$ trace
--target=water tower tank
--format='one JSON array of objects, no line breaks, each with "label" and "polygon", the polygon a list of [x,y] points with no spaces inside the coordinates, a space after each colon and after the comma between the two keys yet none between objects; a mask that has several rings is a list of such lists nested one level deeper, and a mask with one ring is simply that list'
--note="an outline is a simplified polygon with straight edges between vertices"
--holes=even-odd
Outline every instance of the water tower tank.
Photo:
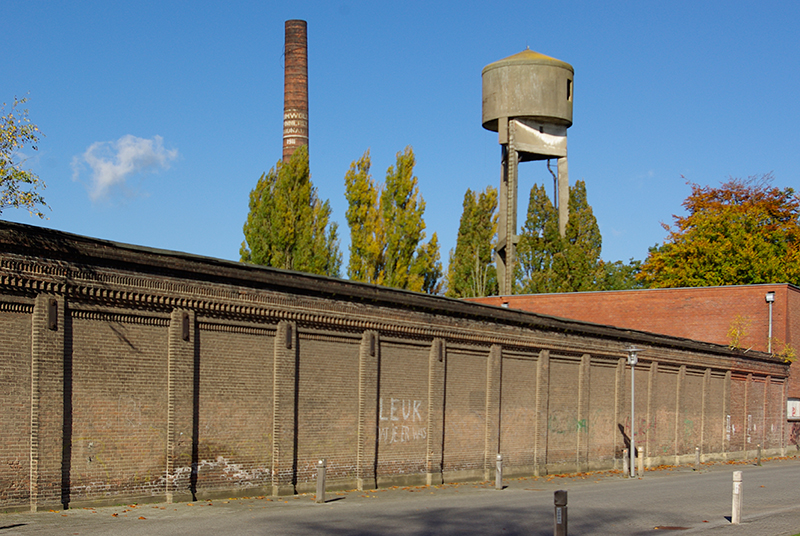
[{"label": "water tower tank", "polygon": [[[527,49],[519,53],[487,65],[482,72],[482,126],[488,130],[497,132],[501,150],[502,173],[499,196],[498,235],[495,251],[498,279],[501,294],[511,294],[514,288],[516,256],[516,245],[520,239],[516,232],[517,210],[517,167],[520,162],[546,160],[555,183],[554,205],[557,211],[559,232],[564,238],[569,214],[569,187],[567,153],[567,130],[573,123],[573,67],[562,61]],[[550,159],[557,159],[557,176],[550,168]]]},{"label": "water tower tank", "polygon": [[519,53],[487,65],[482,72],[483,103],[482,110],[482,123],[484,128],[497,132],[499,118],[526,118],[543,123],[571,126],[573,109],[572,99],[574,70],[570,64],[527,49]]}]

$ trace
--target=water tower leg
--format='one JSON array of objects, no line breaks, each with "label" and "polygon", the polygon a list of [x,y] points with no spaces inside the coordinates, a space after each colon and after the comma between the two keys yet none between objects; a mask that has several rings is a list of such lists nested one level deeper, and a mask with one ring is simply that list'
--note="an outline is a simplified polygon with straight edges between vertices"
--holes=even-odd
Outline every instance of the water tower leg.
[{"label": "water tower leg", "polygon": [[569,215],[569,189],[568,166],[567,157],[560,157],[557,164],[558,176],[558,207],[559,229],[560,235],[564,238]]},{"label": "water tower leg", "polygon": [[517,151],[507,145],[503,145],[502,177],[499,195],[498,242],[495,255],[500,295],[509,295],[513,294],[514,276],[514,269],[516,261],[516,245],[518,238],[516,234],[517,212],[517,178],[518,156]]}]

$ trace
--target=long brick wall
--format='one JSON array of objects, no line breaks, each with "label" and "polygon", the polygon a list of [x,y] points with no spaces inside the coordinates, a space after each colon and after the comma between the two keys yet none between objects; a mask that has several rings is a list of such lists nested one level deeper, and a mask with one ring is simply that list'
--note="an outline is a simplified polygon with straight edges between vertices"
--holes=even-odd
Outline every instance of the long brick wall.
[{"label": "long brick wall", "polygon": [[[330,489],[448,482],[490,478],[498,452],[504,455],[506,473],[513,476],[621,467],[621,452],[633,429],[649,465],[691,462],[697,446],[706,461],[751,456],[759,443],[770,453],[786,453],[785,395],[788,366],[764,353],[733,351],[724,346],[607,327],[408,292],[96,240],[16,224],[0,223],[0,397],[5,409],[0,425],[0,509],[39,509],[129,501],[175,501],[214,496],[284,494],[313,491],[315,462],[326,458]],[[630,422],[630,368],[625,364],[626,346],[643,348],[635,371],[636,421]]]}]

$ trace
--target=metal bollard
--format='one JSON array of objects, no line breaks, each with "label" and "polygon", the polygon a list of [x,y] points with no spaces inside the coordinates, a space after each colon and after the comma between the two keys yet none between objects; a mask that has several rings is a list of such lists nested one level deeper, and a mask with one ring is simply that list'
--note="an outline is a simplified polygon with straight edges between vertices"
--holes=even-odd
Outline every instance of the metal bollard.
[{"label": "metal bollard", "polygon": [[639,478],[643,478],[644,474],[644,465],[643,450],[642,448],[638,448],[637,454],[638,476]]},{"label": "metal bollard", "polygon": [[757,461],[756,465],[759,466],[763,465],[762,464],[761,461],[762,453],[762,449],[760,444],[758,444],[757,447]]},{"label": "metal bollard", "polygon": [[742,503],[742,471],[733,471],[733,486],[732,507],[731,524],[740,524]]},{"label": "metal bollard", "polygon": [[495,487],[498,491],[503,489],[502,476],[503,468],[502,466],[503,462],[503,458],[501,454],[497,454],[496,463],[496,470]]},{"label": "metal bollard", "polygon": [[316,494],[315,503],[325,503],[326,465],[326,459],[322,459],[318,461],[316,467],[317,471],[316,482]]},{"label": "metal bollard", "polygon": [[699,468],[700,464],[700,449],[701,448],[697,447],[695,449],[695,467],[696,469]]},{"label": "metal bollard", "polygon": [[629,453],[628,449],[624,449],[623,452],[623,473],[625,477],[629,477],[630,476],[629,465],[629,459],[628,453]]},{"label": "metal bollard", "polygon": [[567,490],[559,490],[554,492],[554,503],[555,507],[554,518],[555,523],[554,536],[568,536],[567,525]]}]

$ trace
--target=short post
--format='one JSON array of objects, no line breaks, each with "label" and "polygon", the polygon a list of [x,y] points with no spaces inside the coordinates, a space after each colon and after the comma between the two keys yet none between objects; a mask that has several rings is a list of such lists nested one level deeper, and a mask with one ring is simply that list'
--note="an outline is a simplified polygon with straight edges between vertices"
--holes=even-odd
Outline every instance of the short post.
[{"label": "short post", "polygon": [[319,504],[325,503],[326,471],[326,459],[322,459],[318,461],[316,467],[317,471],[316,480],[316,495],[315,502]]},{"label": "short post", "polygon": [[629,465],[629,461],[628,450],[627,448],[623,450],[623,473],[625,477],[629,477],[630,476]]},{"label": "short post", "polygon": [[761,461],[762,453],[762,449],[760,444],[758,444],[757,447],[757,461],[756,465],[759,466],[763,465],[762,464]]},{"label": "short post", "polygon": [[643,449],[640,447],[637,451],[638,476],[639,478],[643,478],[644,474],[644,466]]},{"label": "short post", "polygon": [[554,536],[568,536],[567,527],[567,490],[559,490],[554,492],[555,516],[554,518],[555,522]]},{"label": "short post", "polygon": [[742,471],[733,471],[733,486],[732,507],[731,524],[740,524],[742,503]]},{"label": "short post", "polygon": [[695,467],[696,469],[699,468],[700,464],[700,449],[701,448],[697,447],[695,449]]},{"label": "short post", "polygon": [[501,454],[497,454],[496,461],[496,470],[495,487],[498,491],[503,489],[503,484],[502,482],[503,478],[502,474],[503,470],[503,458]]}]

